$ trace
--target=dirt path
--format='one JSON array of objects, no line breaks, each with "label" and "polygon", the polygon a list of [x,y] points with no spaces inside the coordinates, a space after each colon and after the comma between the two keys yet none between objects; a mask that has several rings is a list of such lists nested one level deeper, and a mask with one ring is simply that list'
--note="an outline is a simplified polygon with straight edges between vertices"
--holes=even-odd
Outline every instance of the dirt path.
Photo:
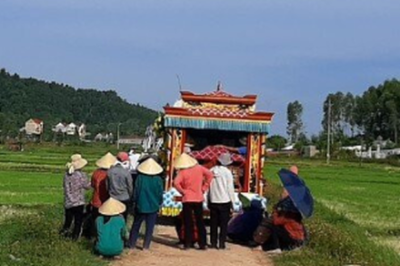
[{"label": "dirt path", "polygon": [[177,240],[173,226],[158,226],[156,229],[154,240],[151,247],[151,251],[142,251],[137,249],[130,255],[126,254],[122,255],[122,259],[111,264],[113,266],[129,266],[133,265],[140,266],[151,266],[155,265],[170,266],[184,266],[191,265],[214,266],[232,266],[236,265],[257,266],[272,266],[273,264],[263,252],[259,250],[254,250],[244,247],[228,243],[227,250],[222,251],[209,249],[207,251],[191,250],[186,251],[180,250],[176,244]]}]

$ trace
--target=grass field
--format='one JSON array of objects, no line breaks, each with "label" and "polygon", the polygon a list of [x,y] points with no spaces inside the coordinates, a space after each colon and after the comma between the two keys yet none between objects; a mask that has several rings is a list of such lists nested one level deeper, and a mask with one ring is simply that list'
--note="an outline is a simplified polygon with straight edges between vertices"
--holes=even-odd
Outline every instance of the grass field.
[{"label": "grass field", "polygon": [[[339,214],[343,215],[350,220],[372,232],[400,234],[400,196],[399,192],[400,182],[400,168],[389,167],[380,165],[369,164],[360,166],[357,164],[346,164],[334,162],[330,167],[314,161],[312,165],[306,163],[298,162],[301,173],[318,202]],[[272,174],[278,170],[281,164],[278,162],[272,162],[267,169],[267,174],[271,173],[271,178],[277,180],[277,176]]]},{"label": "grass field", "polygon": [[[310,246],[298,254],[289,254],[277,260],[283,265],[308,265],[326,265],[342,265],[347,264],[370,265],[400,265],[399,253],[400,249],[398,238],[400,234],[400,197],[398,188],[400,184],[400,169],[376,164],[365,164],[360,166],[352,163],[334,162],[328,166],[322,162],[314,161],[271,161],[266,169],[266,176],[275,184],[280,184],[276,172],[281,168],[293,163],[297,164],[300,169],[300,174],[310,188],[317,202],[315,216],[307,222],[311,232]],[[319,263],[317,258],[322,259]]]},{"label": "grass field", "polygon": [[68,146],[63,147],[51,146],[40,147],[36,145],[26,147],[25,152],[9,152],[0,146],[0,265],[50,265],[54,266],[61,265],[70,266],[93,265],[107,265],[105,261],[98,259],[92,252],[92,243],[86,240],[82,240],[77,243],[61,238],[58,234],[63,218],[63,200],[62,181],[65,165],[71,154],[80,152],[88,159],[90,165],[85,170],[89,173],[94,170],[94,162],[107,151],[115,152],[115,148],[101,145],[97,146],[72,147]]},{"label": "grass field", "polygon": [[[363,164],[361,167],[356,163],[334,162],[328,166],[322,162],[305,160],[295,161],[274,159],[268,163],[265,174],[269,181],[268,196],[272,205],[276,201],[280,191],[279,180],[276,173],[282,167],[287,167],[293,163],[299,165],[301,175],[306,181],[317,201],[315,215],[306,222],[311,236],[309,244],[301,250],[287,253],[274,259],[277,265],[344,265],[348,264],[369,265],[400,265],[400,249],[398,240],[400,233],[400,196],[398,188],[400,184],[400,169],[379,164]],[[65,164],[72,153],[80,152],[88,159],[91,166],[86,169],[88,173],[92,172],[95,160],[109,150],[115,152],[112,147],[102,146],[71,147],[31,146],[21,153],[4,151],[0,146],[0,265],[102,265],[91,252],[91,245],[86,241],[75,243],[59,238],[57,233],[62,221],[62,178]]]}]

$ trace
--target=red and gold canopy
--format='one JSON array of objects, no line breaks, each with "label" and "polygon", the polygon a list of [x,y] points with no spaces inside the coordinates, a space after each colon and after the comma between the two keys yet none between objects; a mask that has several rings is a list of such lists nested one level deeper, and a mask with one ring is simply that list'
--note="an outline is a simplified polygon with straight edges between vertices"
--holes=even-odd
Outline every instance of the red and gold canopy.
[{"label": "red and gold canopy", "polygon": [[196,94],[186,91],[181,91],[181,100],[176,103],[172,107],[168,106],[164,107],[165,113],[165,127],[182,128],[208,129],[234,131],[265,133],[269,133],[269,126],[274,113],[264,112],[256,112],[255,108],[257,97],[256,95],[248,95],[241,97],[231,95],[217,88],[216,91],[204,94]]}]

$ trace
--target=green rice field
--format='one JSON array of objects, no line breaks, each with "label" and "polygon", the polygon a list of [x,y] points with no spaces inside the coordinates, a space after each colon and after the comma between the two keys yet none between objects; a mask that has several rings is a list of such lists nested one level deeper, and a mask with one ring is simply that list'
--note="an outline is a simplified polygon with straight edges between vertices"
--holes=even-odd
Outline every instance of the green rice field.
[{"label": "green rice field", "polygon": [[[281,168],[295,164],[299,165],[300,173],[310,188],[316,200],[315,216],[305,222],[310,233],[310,241],[306,247],[274,258],[275,265],[400,265],[400,168],[378,164],[361,164],[335,161],[328,165],[321,161],[289,159],[274,159],[267,162],[265,175],[268,180],[267,196],[271,206],[277,201],[280,190],[279,180],[276,173]],[[76,243],[59,238],[57,233],[62,221],[63,209],[62,179],[65,164],[72,153],[81,152],[89,161],[89,167],[85,168],[89,175],[94,169],[94,162],[108,150],[115,152],[114,147],[100,146],[72,147],[42,146],[34,145],[21,152],[9,152],[0,146],[0,265],[100,265],[104,262],[98,260],[91,252],[91,244],[83,240]],[[71,251],[76,252],[76,256],[71,260]]]}]

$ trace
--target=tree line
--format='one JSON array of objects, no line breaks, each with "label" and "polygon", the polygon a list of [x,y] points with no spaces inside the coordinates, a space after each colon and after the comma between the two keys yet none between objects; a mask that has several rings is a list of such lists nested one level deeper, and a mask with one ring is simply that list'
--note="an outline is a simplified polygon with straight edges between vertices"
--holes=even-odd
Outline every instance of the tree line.
[{"label": "tree line", "polygon": [[[330,127],[331,139],[334,148],[339,146],[354,145],[362,143],[371,146],[377,139],[389,140],[396,145],[399,143],[400,121],[400,81],[396,79],[392,79],[386,81],[379,85],[370,87],[360,95],[354,95],[349,92],[346,93],[339,91],[335,93],[328,94],[322,105],[323,117],[321,122],[322,130],[318,135],[314,135],[309,138],[305,134],[302,120],[303,110],[303,105],[298,101],[290,102],[287,107],[287,127],[288,143],[295,144],[299,147],[310,144],[317,145],[321,150],[325,149],[327,142],[328,125]],[[282,143],[283,141],[281,136],[273,136],[270,139],[269,147],[277,149],[283,147]]]},{"label": "tree line", "polygon": [[123,124],[120,126],[121,134],[128,135],[143,135],[147,126],[151,124],[157,116],[157,112],[138,104],[132,104],[123,99],[113,90],[101,91],[93,89],[76,89],[70,86],[53,82],[48,82],[31,78],[22,78],[15,74],[12,75],[4,69],[0,69],[0,135],[5,136],[16,137],[20,128],[24,126],[25,121],[31,118],[37,118],[43,120],[45,124],[45,137],[51,138],[53,134],[51,130],[53,126],[60,122],[86,123],[87,129],[92,135],[102,132],[112,132],[115,134],[119,123]]},{"label": "tree line", "polygon": [[354,96],[350,93],[344,94],[340,92],[328,95],[324,103],[324,117],[322,124],[325,132],[328,125],[328,109],[329,101],[331,104],[331,128],[336,140],[340,141],[344,137],[362,137],[368,144],[379,138],[386,140],[390,140],[397,144],[399,140],[400,102],[400,82],[395,79],[385,81],[376,87],[372,86],[361,95]]}]

